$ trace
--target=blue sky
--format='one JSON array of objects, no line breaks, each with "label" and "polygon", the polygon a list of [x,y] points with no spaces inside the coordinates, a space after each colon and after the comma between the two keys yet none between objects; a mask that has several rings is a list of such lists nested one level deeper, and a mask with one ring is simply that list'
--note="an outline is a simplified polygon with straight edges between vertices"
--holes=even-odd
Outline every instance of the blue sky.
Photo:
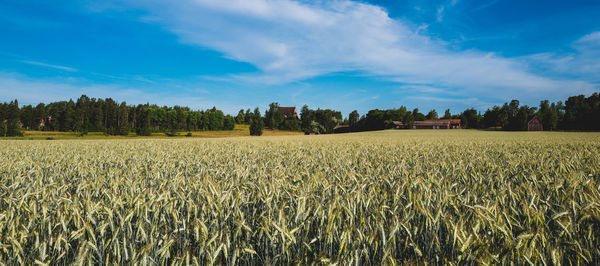
[{"label": "blue sky", "polygon": [[216,107],[234,115],[241,108],[265,107],[274,100],[285,106],[333,108],[346,114],[357,108],[361,114],[375,108],[419,107],[422,113],[434,108],[440,113],[448,107],[454,114],[472,106],[480,111],[516,98],[525,104],[536,105],[543,99],[558,101],[572,95],[596,93],[600,88],[600,1],[534,1],[500,0],[470,1],[464,0],[430,1],[416,0],[396,1],[374,0],[370,1],[242,0],[183,0],[179,1],[133,0],[111,1],[52,1],[2,0],[0,7],[0,101],[19,99],[21,104],[34,104],[79,97],[82,93],[92,97],[110,97],[133,104],[150,102],[162,105],[185,105],[197,109]]}]

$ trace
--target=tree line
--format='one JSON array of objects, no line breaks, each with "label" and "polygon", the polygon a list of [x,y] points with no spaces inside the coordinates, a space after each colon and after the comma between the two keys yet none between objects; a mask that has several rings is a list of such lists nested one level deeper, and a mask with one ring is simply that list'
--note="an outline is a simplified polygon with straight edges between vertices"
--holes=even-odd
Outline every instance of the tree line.
[{"label": "tree line", "polygon": [[235,119],[214,108],[202,111],[192,110],[187,107],[176,106],[172,107],[152,105],[148,104],[129,105],[125,102],[119,103],[110,98],[102,99],[90,98],[83,94],[77,101],[60,101],[47,104],[41,103],[35,106],[27,105],[20,107],[17,100],[7,103],[0,104],[0,136],[22,136],[22,129],[31,130],[75,132],[80,132],[85,135],[89,132],[104,132],[110,135],[128,135],[131,131],[139,135],[147,136],[155,132],[161,132],[172,136],[178,131],[215,130],[233,130],[235,123]]},{"label": "tree line", "polygon": [[33,130],[76,132],[104,132],[111,135],[126,135],[132,132],[145,136],[159,131],[173,136],[178,131],[216,130],[233,130],[235,124],[249,124],[251,135],[261,135],[264,127],[272,129],[311,132],[323,134],[333,133],[337,125],[348,125],[348,131],[361,131],[380,130],[394,127],[394,121],[400,121],[408,128],[412,128],[413,122],[429,119],[460,119],[463,127],[479,129],[518,130],[527,130],[527,123],[535,116],[542,122],[544,130],[600,131],[600,93],[594,93],[588,97],[581,95],[569,97],[566,101],[551,102],[544,100],[536,107],[521,105],[519,101],[515,100],[487,109],[483,114],[471,107],[458,114],[452,114],[448,108],[440,118],[435,108],[424,115],[418,108],[410,110],[405,107],[384,110],[374,109],[361,116],[355,109],[344,119],[341,112],[329,109],[311,109],[305,104],[301,109],[299,117],[282,114],[278,102],[271,103],[263,116],[257,106],[254,111],[241,109],[235,117],[230,116],[215,108],[202,111],[179,106],[169,107],[146,104],[128,105],[124,102],[119,103],[110,98],[102,99],[90,98],[84,95],[76,100],[60,101],[47,104],[27,105],[20,107],[17,100],[0,104],[0,136],[22,136],[22,129]]},{"label": "tree line", "polygon": [[567,101],[550,102],[546,100],[541,101],[538,107],[532,107],[520,104],[519,100],[513,100],[500,106],[494,106],[486,110],[483,114],[471,107],[458,114],[451,114],[448,108],[440,118],[435,108],[424,115],[417,107],[411,111],[402,105],[399,109],[378,110],[380,109],[371,110],[360,118],[358,112],[354,111],[349,114],[348,120],[351,131],[358,131],[379,130],[394,127],[393,121],[400,121],[409,128],[412,128],[413,122],[429,119],[460,119],[463,127],[467,128],[518,131],[527,130],[527,123],[536,116],[542,122],[544,130],[589,131],[600,131],[600,93],[594,93],[588,97],[581,95],[568,97]]},{"label": "tree line", "polygon": [[[300,118],[292,115],[285,115],[280,109],[278,102],[272,102],[263,117],[257,107],[254,112],[250,112],[250,109],[244,110],[240,110],[235,118],[237,123],[242,124],[250,124],[251,135],[259,135],[261,134],[252,134],[262,132],[262,128],[266,127],[270,129],[311,132],[322,134],[326,134],[333,133],[335,127],[341,124],[347,123],[347,120],[343,120],[341,112],[328,109],[311,109],[306,105],[303,106],[300,113]],[[252,131],[253,128],[258,130]]]}]

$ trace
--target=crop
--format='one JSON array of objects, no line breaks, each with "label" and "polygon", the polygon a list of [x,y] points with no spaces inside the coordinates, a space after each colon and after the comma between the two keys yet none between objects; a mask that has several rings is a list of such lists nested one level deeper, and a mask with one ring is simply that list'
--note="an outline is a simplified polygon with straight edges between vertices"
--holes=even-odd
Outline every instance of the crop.
[{"label": "crop", "polygon": [[453,131],[389,131],[323,136],[249,137],[221,139],[83,140],[0,141],[0,264],[260,264],[409,264],[420,263],[443,264],[600,264],[600,133],[509,133],[458,130]]}]

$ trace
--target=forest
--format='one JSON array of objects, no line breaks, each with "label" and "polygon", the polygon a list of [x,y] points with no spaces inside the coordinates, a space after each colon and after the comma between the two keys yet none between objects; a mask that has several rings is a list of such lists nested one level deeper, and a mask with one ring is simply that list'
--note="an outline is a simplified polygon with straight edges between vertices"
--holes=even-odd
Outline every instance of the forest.
[{"label": "forest", "polygon": [[[472,107],[454,115],[447,108],[442,116],[434,109],[422,114],[418,108],[411,110],[404,106],[394,109],[381,110],[374,109],[361,116],[356,110],[352,111],[347,118],[343,118],[341,112],[328,109],[309,109],[306,104],[301,108],[299,120],[284,116],[278,111],[279,103],[271,103],[265,114],[264,123],[268,128],[286,130],[301,130],[305,132],[312,132],[321,134],[334,133],[334,128],[339,125],[349,126],[348,131],[356,132],[388,129],[394,127],[393,122],[400,121],[410,129],[414,121],[420,121],[432,119],[460,119],[463,128],[515,131],[522,131],[527,130],[527,124],[533,117],[537,117],[542,122],[544,130],[551,131],[600,131],[600,94],[595,93],[587,97],[581,95],[569,97],[564,103],[561,101],[552,103],[547,100],[542,100],[537,108],[519,104],[519,100],[513,100],[500,106],[494,106],[486,110],[483,114]],[[235,120],[242,121],[245,114],[249,114],[249,109],[245,113],[241,109]]]},{"label": "forest", "polygon": [[202,111],[194,111],[187,107],[176,106],[171,107],[146,104],[134,106],[123,102],[119,103],[110,98],[104,99],[95,99],[83,95],[76,100],[54,102],[47,104],[41,103],[35,106],[25,105],[19,108],[18,100],[0,104],[0,127],[0,136],[18,136],[22,134],[21,129],[30,130],[77,132],[84,134],[88,132],[104,132],[110,135],[127,135],[132,131],[138,135],[147,136],[154,132],[163,132],[168,135],[174,134],[179,131],[214,130],[233,130],[235,123],[234,118],[215,108]]},{"label": "forest", "polygon": [[392,121],[401,121],[410,128],[413,122],[429,119],[461,119],[461,123],[464,128],[487,129],[514,131],[522,131],[527,130],[527,123],[535,116],[542,122],[544,130],[579,131],[600,131],[600,93],[595,93],[587,97],[581,95],[569,97],[564,103],[560,101],[555,103],[547,100],[542,100],[537,108],[519,104],[519,100],[513,100],[500,106],[494,106],[486,110],[483,114],[471,107],[458,114],[451,114],[448,108],[441,117],[435,109],[423,115],[417,107],[411,111],[403,106],[397,109],[379,110],[371,110],[360,118],[358,112],[354,111],[349,114],[348,124],[353,131],[362,131],[379,130],[393,127]]},{"label": "forest", "polygon": [[76,100],[61,101],[44,104],[19,106],[18,100],[0,103],[0,136],[21,136],[25,130],[76,132],[83,134],[90,132],[103,132],[110,135],[127,135],[131,133],[144,136],[159,132],[172,136],[181,131],[220,130],[233,130],[236,123],[250,125],[252,135],[261,135],[263,126],[272,129],[310,132],[325,134],[333,133],[336,126],[347,125],[352,132],[379,130],[393,128],[393,121],[401,121],[410,128],[413,122],[429,119],[460,119],[464,128],[516,131],[527,130],[527,124],[534,116],[539,118],[545,130],[578,131],[600,131],[600,93],[595,93],[587,97],[585,95],[571,96],[565,101],[551,102],[543,99],[537,107],[521,105],[519,101],[515,100],[487,109],[483,114],[472,108],[467,109],[460,113],[452,114],[448,108],[442,116],[434,109],[422,114],[418,108],[411,110],[404,106],[386,110],[374,109],[361,116],[355,109],[345,119],[341,112],[329,109],[311,109],[305,104],[301,109],[298,117],[285,116],[279,109],[279,104],[275,102],[271,103],[263,116],[257,107],[254,111],[241,109],[235,117],[226,114],[215,108],[204,110],[193,110],[188,107],[176,106],[171,107],[152,104],[129,105],[125,102],[118,102],[110,98],[98,99],[83,95]]}]

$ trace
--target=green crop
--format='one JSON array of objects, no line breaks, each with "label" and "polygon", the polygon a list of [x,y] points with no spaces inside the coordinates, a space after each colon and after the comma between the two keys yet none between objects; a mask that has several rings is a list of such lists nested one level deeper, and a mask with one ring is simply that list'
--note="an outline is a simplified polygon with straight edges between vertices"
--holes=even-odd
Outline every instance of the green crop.
[{"label": "green crop", "polygon": [[0,264],[253,264],[470,264],[600,264],[600,133],[517,133],[458,130],[452,131],[415,131],[407,130],[321,136],[249,137],[225,139],[204,139],[0,141]]}]

